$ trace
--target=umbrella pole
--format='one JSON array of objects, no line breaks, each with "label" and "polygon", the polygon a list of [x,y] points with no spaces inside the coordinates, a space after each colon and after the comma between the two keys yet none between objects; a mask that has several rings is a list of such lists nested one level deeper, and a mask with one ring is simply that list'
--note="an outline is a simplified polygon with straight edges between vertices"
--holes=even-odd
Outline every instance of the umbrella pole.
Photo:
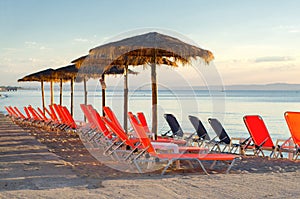
[{"label": "umbrella pole", "polygon": [[101,80],[100,80],[102,88],[102,108],[103,116],[105,116],[105,115],[103,107],[105,107],[105,100],[106,102],[105,98],[105,94],[106,96],[105,91],[105,74],[102,74]]},{"label": "umbrella pole", "polygon": [[[87,83],[86,78],[83,79],[84,87],[84,104],[87,105],[87,93],[88,95],[87,90]],[[84,122],[86,122],[86,118],[84,115]]]},{"label": "umbrella pole", "polygon": [[126,133],[128,132],[128,121],[127,117],[128,109],[128,65],[125,65],[124,70],[124,126],[123,126]]},{"label": "umbrella pole", "polygon": [[50,84],[50,104],[53,105],[54,103],[54,93],[53,88],[54,90],[53,85],[53,81],[51,81]]},{"label": "umbrella pole", "polygon": [[70,107],[71,105],[70,109],[72,117],[73,115],[73,104],[74,90],[74,80],[72,77],[71,81],[70,85],[71,83],[71,104]]},{"label": "umbrella pole", "polygon": [[154,57],[154,61],[151,65],[151,74],[152,92],[152,132],[154,135],[154,140],[157,140],[157,87],[156,70],[156,54]]},{"label": "umbrella pole", "polygon": [[45,101],[44,88],[44,83],[45,82],[41,81],[41,87],[42,101],[43,113],[45,113]]},{"label": "umbrella pole", "polygon": [[62,105],[62,89],[63,81],[64,80],[60,79],[60,105]]}]

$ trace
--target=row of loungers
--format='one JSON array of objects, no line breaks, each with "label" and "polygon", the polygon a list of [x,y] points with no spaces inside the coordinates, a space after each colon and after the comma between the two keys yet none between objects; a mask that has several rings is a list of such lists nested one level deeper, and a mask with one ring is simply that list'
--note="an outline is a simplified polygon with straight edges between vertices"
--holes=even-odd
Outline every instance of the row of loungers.
[{"label": "row of loungers", "polygon": [[122,161],[132,164],[137,168],[138,172],[143,172],[140,165],[145,162],[149,164],[149,162],[165,161],[168,163],[163,170],[162,175],[175,162],[179,160],[187,160],[197,162],[207,175],[207,169],[203,166],[203,161],[207,162],[212,161],[211,169],[217,161],[229,163],[229,167],[226,171],[227,174],[234,164],[235,160],[240,159],[239,155],[228,153],[234,153],[245,154],[246,151],[253,151],[254,155],[264,154],[265,150],[271,151],[270,157],[282,157],[283,152],[293,153],[293,159],[297,159],[300,153],[300,127],[300,112],[286,112],[285,117],[292,136],[280,145],[278,141],[274,144],[266,127],[261,117],[256,115],[248,116],[244,116],[244,121],[251,136],[246,139],[240,139],[230,138],[221,124],[216,118],[208,118],[209,122],[217,136],[211,140],[201,121],[196,116],[188,116],[196,131],[186,136],[175,117],[171,114],[165,114],[164,116],[171,129],[170,132],[162,133],[162,136],[158,136],[156,140],[150,139],[153,137],[150,131],[144,114],[140,112],[135,115],[129,111],[128,116],[133,129],[130,133],[126,134],[112,110],[108,107],[104,107],[105,116],[101,116],[91,105],[81,105],[81,108],[88,121],[87,123],[76,123],[66,107],[54,104],[50,106],[43,111],[38,107],[36,111],[32,106],[24,107],[25,115],[16,107],[5,107],[9,115],[16,124],[41,129],[47,131],[66,131],[73,134],[76,133],[84,140],[98,147],[102,147],[104,156],[109,156],[114,160]]},{"label": "row of loungers", "polygon": [[[239,154],[244,155],[248,150],[252,151],[254,155],[262,154],[262,156],[265,156],[264,151],[270,151],[270,156],[275,158],[282,157],[284,152],[292,154],[292,159],[296,160],[300,154],[300,112],[293,112],[289,111],[284,113],[285,119],[291,133],[291,137],[285,140],[279,139],[274,143],[266,126],[262,118],[258,115],[247,115],[243,117],[244,122],[251,137],[245,138],[232,138],[228,135],[226,131],[220,122],[215,118],[209,118],[208,121],[217,136],[211,140],[203,124],[199,118],[190,115],[189,119],[195,129],[195,134],[197,134],[197,138],[192,140],[198,143],[199,147],[204,144],[208,144],[212,146],[210,150],[214,151],[234,153],[238,152]],[[165,117],[168,123],[171,128],[173,135],[183,137],[183,131],[175,117],[171,114],[164,114]],[[223,149],[221,149],[221,145],[223,145]]]},{"label": "row of loungers", "polygon": [[162,175],[174,162],[186,160],[189,161],[191,166],[191,161],[197,162],[204,172],[208,174],[207,170],[202,162],[213,162],[210,168],[213,168],[216,162],[228,163],[229,165],[226,171],[227,174],[237,159],[241,159],[239,155],[223,153],[209,153],[208,147],[190,146],[188,140],[182,139],[159,136],[157,140],[153,140],[144,116],[142,112],[135,115],[129,111],[128,116],[129,120],[133,129],[129,134],[125,132],[112,110],[108,107],[103,108],[105,116],[101,116],[91,105],[81,105],[82,110],[87,119],[91,130],[82,132],[82,130],[80,135],[82,139],[95,144],[95,145],[103,148],[103,155],[110,156],[114,159],[125,163],[134,164],[139,173],[144,172],[141,167],[145,162],[149,167],[149,163],[162,162],[167,162],[162,172]]},{"label": "row of loungers", "polygon": [[45,107],[44,111],[39,107],[36,109],[31,106],[27,106],[23,107],[24,113],[16,107],[9,106],[5,108],[8,113],[8,115],[12,120],[12,121],[21,126],[26,128],[42,130],[43,131],[64,131],[75,134],[78,125],[73,118],[70,113],[68,109],[64,106],[53,104],[54,105],[49,105],[49,109]]}]

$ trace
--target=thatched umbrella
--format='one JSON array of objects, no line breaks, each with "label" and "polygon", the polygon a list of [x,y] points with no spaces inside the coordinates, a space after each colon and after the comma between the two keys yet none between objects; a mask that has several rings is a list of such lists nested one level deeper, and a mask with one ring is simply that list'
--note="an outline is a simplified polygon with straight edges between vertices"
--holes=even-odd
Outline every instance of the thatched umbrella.
[{"label": "thatched umbrella", "polygon": [[70,81],[70,86],[71,98],[70,110],[72,117],[73,115],[73,106],[74,96],[73,98],[74,92],[74,84],[75,78],[78,82],[82,80],[79,78],[77,78],[78,70],[74,64],[59,68],[54,71],[55,78],[60,79],[60,104],[62,104],[62,85],[63,81]]},{"label": "thatched umbrella", "polygon": [[54,99],[53,90],[53,83],[58,81],[60,80],[53,77],[54,69],[49,68],[49,69],[44,70],[34,73],[33,73],[22,78],[18,80],[18,82],[33,81],[41,82],[42,101],[43,110],[44,112],[45,104],[44,86],[44,82],[50,82],[51,98],[50,96],[51,102],[49,103],[53,104]]},{"label": "thatched umbrella", "polygon": [[[106,87],[105,82],[105,76],[108,75],[117,75],[124,74],[125,77],[127,77],[127,74],[137,74],[137,73],[131,70],[124,70],[124,68],[116,65],[117,64],[115,61],[114,65],[104,72],[102,73],[101,71],[101,73],[94,71],[88,71],[84,72],[80,70],[81,71],[77,74],[80,76],[85,76],[89,78],[98,78],[100,74],[101,80],[100,78],[100,82],[102,87],[102,107],[106,106],[105,105],[106,100],[105,98],[106,96],[105,91]],[[72,61],[71,63],[75,63],[77,68],[80,69],[81,65],[87,57],[89,55],[84,55],[86,56],[82,56]],[[126,98],[127,95],[128,97],[128,91],[127,94],[124,88],[124,101]],[[125,110],[124,108],[124,115],[128,116],[127,115],[127,109]],[[125,84],[127,85],[127,80]],[[126,78],[125,78],[126,80],[128,79]],[[104,111],[103,114],[104,116]],[[125,73],[126,71],[126,75]]]},{"label": "thatched umbrella", "polygon": [[157,139],[157,89],[156,68],[156,64],[165,62],[164,64],[173,66],[176,63],[188,64],[191,58],[195,58],[200,57],[207,63],[214,59],[213,54],[209,51],[186,43],[176,38],[165,35],[155,32],[151,32],[145,34],[139,35],[99,46],[90,50],[89,55],[83,62],[81,67],[84,72],[104,72],[111,67],[112,63],[117,61],[118,63],[126,69],[130,65],[136,66],[142,63],[151,65],[152,98],[152,131]]}]

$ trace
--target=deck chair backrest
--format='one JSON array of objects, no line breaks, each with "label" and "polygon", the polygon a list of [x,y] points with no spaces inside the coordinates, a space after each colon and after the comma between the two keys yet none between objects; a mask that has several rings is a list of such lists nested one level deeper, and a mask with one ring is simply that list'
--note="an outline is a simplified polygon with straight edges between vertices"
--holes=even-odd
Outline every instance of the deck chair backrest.
[{"label": "deck chair backrest", "polygon": [[61,122],[65,124],[68,124],[68,121],[62,110],[61,106],[56,104],[54,104],[52,105],[55,111],[59,117]]},{"label": "deck chair backrest", "polygon": [[40,116],[37,112],[32,106],[28,106],[28,109],[31,114],[35,120],[42,120],[42,116]]},{"label": "deck chair backrest", "polygon": [[291,134],[291,136],[294,142],[297,146],[300,146],[300,112],[293,112],[287,111],[289,112],[285,112],[284,117],[285,115],[285,119]]},{"label": "deck chair backrest", "polygon": [[45,108],[46,113],[47,111],[50,112],[51,116],[51,117],[54,121],[58,122],[59,120],[55,111],[52,105],[49,105],[49,110],[51,111],[49,111],[46,109]]},{"label": "deck chair backrest", "polygon": [[112,110],[108,107],[103,107],[103,110],[105,114],[105,116],[109,118],[115,125],[117,127],[121,130],[123,131],[124,130],[120,123],[119,122],[116,116]]},{"label": "deck chair backrest", "polygon": [[88,123],[89,123],[91,128],[96,128],[96,124],[94,120],[94,116],[93,118],[92,115],[89,110],[94,108],[91,106],[93,105],[90,105],[80,104],[80,107],[82,111],[84,114],[84,115],[87,119]]},{"label": "deck chair backrest", "polygon": [[165,118],[167,122],[170,127],[173,134],[174,135],[181,137],[183,137],[183,131],[176,118],[173,114],[164,114],[164,118]]},{"label": "deck chair backrest", "polygon": [[147,148],[148,153],[155,153],[155,151],[151,143],[151,141],[147,135],[143,126],[139,120],[137,118],[132,112],[128,112],[128,117],[131,124],[138,137],[141,142],[142,146],[146,149]]},{"label": "deck chair backrest", "polygon": [[146,133],[149,134],[151,132],[148,125],[147,121],[144,114],[142,112],[138,112],[137,115],[138,119],[143,127]]},{"label": "deck chair backrest", "polygon": [[12,113],[13,113],[14,117],[20,117],[16,111],[13,107],[9,106],[8,108],[9,108]]},{"label": "deck chair backrest", "polygon": [[44,112],[38,107],[39,108],[37,108],[40,115],[42,116],[43,120],[48,121],[49,120],[46,116]]},{"label": "deck chair backrest", "polygon": [[208,134],[206,129],[200,119],[194,116],[189,115],[188,117],[191,123],[195,129],[198,136],[200,138],[204,140],[208,140],[209,142],[210,138]]},{"label": "deck chair backrest", "polygon": [[209,118],[208,121],[215,132],[219,138],[221,142],[222,142],[226,144],[230,144],[231,140],[229,136],[225,130],[220,122],[215,118]]},{"label": "deck chair backrest", "polygon": [[67,119],[67,121],[71,128],[75,129],[76,128],[77,128],[76,122],[75,121],[71,114],[67,108],[68,107],[62,106],[61,109],[63,113],[64,114],[66,119]]},{"label": "deck chair backrest", "polygon": [[14,107],[14,109],[22,119],[26,119],[26,116],[23,114],[22,113],[17,107]]},{"label": "deck chair backrest", "polygon": [[8,115],[13,116],[14,116],[13,112],[6,106],[4,106],[4,107],[8,113]]},{"label": "deck chair backrest", "polygon": [[24,107],[24,110],[26,115],[28,119],[32,119],[32,118],[27,107]]},{"label": "deck chair backrest", "polygon": [[119,137],[121,141],[125,142],[125,144],[132,147],[132,148],[136,147],[134,145],[129,139],[127,135],[124,131],[119,129],[120,128],[116,126],[114,122],[113,122],[107,118],[105,117],[101,117],[101,118],[104,122],[112,131],[113,132]]},{"label": "deck chair backrest", "polygon": [[244,122],[255,145],[265,147],[274,147],[274,145],[267,128],[263,120],[260,116],[256,115],[248,115],[243,117]]},{"label": "deck chair backrest", "polygon": [[91,114],[94,119],[95,124],[98,130],[104,134],[107,138],[112,139],[112,136],[102,119],[100,115],[92,106],[88,106],[88,110],[89,110]]}]

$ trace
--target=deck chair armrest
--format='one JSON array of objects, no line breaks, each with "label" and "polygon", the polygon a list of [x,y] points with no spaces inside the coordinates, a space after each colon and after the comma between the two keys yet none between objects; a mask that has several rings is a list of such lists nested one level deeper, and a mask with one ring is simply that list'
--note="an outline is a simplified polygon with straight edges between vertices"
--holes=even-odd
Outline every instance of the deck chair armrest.
[{"label": "deck chair armrest", "polygon": [[235,140],[240,141],[244,140],[244,138],[238,138],[232,137],[231,140]]},{"label": "deck chair armrest", "polygon": [[195,132],[192,133],[188,136],[183,139],[188,140],[189,140],[193,138],[193,136],[197,133]]},{"label": "deck chair armrest", "polygon": [[224,137],[224,138],[219,140],[219,142],[221,142],[227,138],[229,137]]},{"label": "deck chair armrest", "polygon": [[245,138],[247,139],[243,138],[237,138],[233,137],[232,139],[231,137],[231,142],[234,141],[239,141],[240,146],[241,145],[244,145],[248,143],[251,138],[252,137]]},{"label": "deck chair armrest", "polygon": [[215,136],[215,137],[211,139],[208,143],[218,142],[216,140],[217,137],[218,139],[218,136]]},{"label": "deck chair armrest", "polygon": [[267,142],[268,138],[268,137],[259,145],[255,145],[256,148],[259,149]]},{"label": "deck chair armrest", "polygon": [[[161,133],[161,136],[164,136],[173,137],[173,135],[172,131],[170,130],[166,131],[165,133]],[[168,135],[171,131],[172,135],[170,136],[168,136]]]},{"label": "deck chair armrest", "polygon": [[134,159],[137,160],[139,158],[148,150],[149,146],[148,146],[142,150]]},{"label": "deck chair armrest", "polygon": [[205,134],[199,137],[198,135],[199,140],[200,139],[201,139],[205,137],[207,135]]},{"label": "deck chair armrest", "polygon": [[277,139],[276,142],[276,147],[281,148],[285,146],[289,148],[294,148],[295,146],[294,142],[293,141],[292,137],[291,137],[287,139]]}]

